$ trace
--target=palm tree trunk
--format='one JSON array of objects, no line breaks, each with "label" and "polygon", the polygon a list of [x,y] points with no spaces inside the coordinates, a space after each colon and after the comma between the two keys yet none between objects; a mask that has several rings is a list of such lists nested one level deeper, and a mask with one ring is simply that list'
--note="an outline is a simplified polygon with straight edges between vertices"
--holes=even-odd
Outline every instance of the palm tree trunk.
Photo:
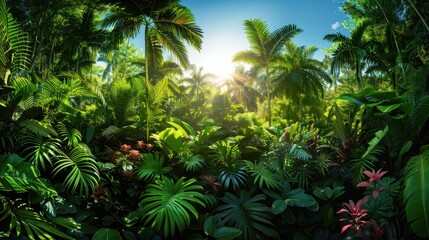
[{"label": "palm tree trunk", "polygon": [[271,114],[271,85],[269,73],[269,68],[267,64],[266,69],[266,73],[267,89],[268,108],[268,117],[269,125],[270,127],[272,123]]},{"label": "palm tree trunk", "polygon": [[356,78],[359,91],[361,88],[362,90],[362,80],[360,74],[360,61],[358,60],[356,60]]},{"label": "palm tree trunk", "polygon": [[145,34],[144,38],[145,44],[145,71],[146,91],[145,101],[146,107],[146,142],[149,143],[149,133],[150,135],[149,128],[149,96],[149,82],[150,84],[149,77],[149,68],[148,53],[146,44],[146,40],[148,36],[148,30],[149,30],[148,26],[145,26]]}]

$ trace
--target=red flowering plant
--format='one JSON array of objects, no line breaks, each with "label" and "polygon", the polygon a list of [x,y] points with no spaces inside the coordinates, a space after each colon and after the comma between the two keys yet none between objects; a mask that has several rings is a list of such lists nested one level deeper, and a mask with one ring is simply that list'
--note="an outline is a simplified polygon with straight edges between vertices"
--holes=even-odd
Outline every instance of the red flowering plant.
[{"label": "red flowering plant", "polygon": [[369,210],[363,209],[363,205],[367,202],[367,198],[362,198],[364,199],[359,200],[355,203],[351,200],[347,203],[343,203],[343,208],[338,211],[337,214],[343,214],[346,216],[340,219],[341,222],[346,222],[346,224],[342,227],[341,232],[343,234],[349,230],[353,235],[357,234],[356,235],[361,238],[365,238],[371,231],[371,227],[374,225],[374,221],[367,219],[368,211]]},{"label": "red flowering plant", "polygon": [[120,145],[119,151],[115,151],[113,155],[114,156],[113,160],[117,166],[121,166],[123,173],[123,175],[127,177],[128,175],[131,176],[130,172],[132,172],[134,168],[134,164],[142,155],[144,150],[145,152],[151,150],[151,146],[150,144],[146,144],[142,139],[135,144],[135,148],[133,150],[133,146],[128,144],[124,144]]},{"label": "red flowering plant", "polygon": [[365,171],[362,173],[369,177],[369,180],[367,181],[362,182],[357,185],[357,187],[363,187],[369,189],[371,192],[372,190],[372,195],[374,199],[378,199],[377,198],[381,190],[387,190],[389,189],[388,186],[381,186],[378,184],[381,179],[387,172],[388,171],[381,171],[381,169],[379,169],[376,173],[374,169],[370,172],[371,171]]},{"label": "red flowering plant", "polygon": [[356,204],[351,200],[347,203],[343,204],[343,208],[336,213],[344,215],[340,220],[340,221],[346,224],[341,228],[341,233],[351,237],[356,237],[359,239],[384,239],[385,236],[388,239],[394,239],[394,232],[391,228],[389,222],[394,221],[394,219],[397,214],[397,208],[394,199],[399,191],[399,182],[396,182],[396,178],[385,177],[387,171],[383,171],[381,169],[377,170],[365,171],[362,173],[370,179],[367,180],[358,184],[357,187],[365,188],[365,197],[358,201]]}]

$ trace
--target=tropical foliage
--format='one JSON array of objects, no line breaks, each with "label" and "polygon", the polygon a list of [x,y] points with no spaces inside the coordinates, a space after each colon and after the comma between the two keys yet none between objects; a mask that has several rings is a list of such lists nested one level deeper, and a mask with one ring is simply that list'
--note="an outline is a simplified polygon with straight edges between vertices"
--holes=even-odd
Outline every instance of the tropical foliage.
[{"label": "tropical foliage", "polygon": [[[292,38],[303,30],[288,22],[272,32],[262,19],[244,20],[244,33],[251,47],[234,55],[233,61],[249,64],[237,67],[235,73],[222,84],[214,85],[215,75],[188,60],[187,45],[201,50],[203,33],[190,10],[179,1],[163,0],[124,1],[110,0],[42,1],[0,0],[0,239],[11,239],[306,239],[427,239],[429,235],[429,121],[429,2],[413,0],[346,0],[341,6],[350,19],[342,24],[351,34],[329,33],[324,38],[332,43],[323,60],[315,59],[316,47],[297,45]],[[140,38],[145,46],[142,54],[132,43],[131,38]],[[171,53],[172,58],[167,59],[164,50]]]}]

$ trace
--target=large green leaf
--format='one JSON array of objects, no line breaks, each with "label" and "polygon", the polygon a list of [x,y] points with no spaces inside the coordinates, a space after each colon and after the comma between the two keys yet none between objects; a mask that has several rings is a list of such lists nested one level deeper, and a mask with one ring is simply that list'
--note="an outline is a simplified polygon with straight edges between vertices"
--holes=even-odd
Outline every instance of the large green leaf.
[{"label": "large green leaf", "polygon": [[92,240],[122,240],[122,238],[120,234],[117,230],[109,228],[101,228],[96,232],[92,238]]},{"label": "large green leaf", "polygon": [[285,203],[286,201],[287,205],[300,207],[309,208],[314,207],[312,206],[317,206],[315,210],[316,212],[318,209],[318,203],[316,201],[311,195],[306,194],[302,188],[298,188],[289,192],[286,196]]},{"label": "large green leaf", "polygon": [[420,132],[429,117],[429,96],[424,96],[415,104],[412,113],[412,121],[417,125],[418,131],[419,132]]},{"label": "large green leaf", "polygon": [[218,240],[231,240],[235,239],[240,236],[242,232],[239,229],[230,227],[221,227],[217,229],[216,229],[212,236],[213,237]]},{"label": "large green leaf", "polygon": [[39,170],[30,163],[26,162],[16,154],[14,154],[7,156],[0,156],[0,191],[14,191],[18,193],[28,192],[29,190],[36,192],[42,196],[51,197],[57,195],[57,193],[53,187],[44,179],[40,178],[40,174]]},{"label": "large green leaf", "polygon": [[407,220],[411,225],[412,230],[420,237],[425,238],[429,237],[429,166],[429,151],[426,151],[421,154],[413,157],[409,160],[405,168],[404,185],[404,191],[405,209]]},{"label": "large green leaf", "polygon": [[156,184],[150,184],[146,192],[142,196],[143,198],[142,203],[144,204],[143,209],[145,220],[145,224],[149,224],[158,231],[162,229],[164,237],[174,236],[177,228],[182,233],[185,228],[190,225],[191,219],[191,214],[196,218],[198,218],[198,212],[192,204],[206,205],[202,201],[203,195],[197,191],[203,190],[201,186],[195,184],[196,180],[192,179],[186,181],[183,177],[175,182],[169,178],[165,178],[156,181]]},{"label": "large green leaf", "polygon": [[267,197],[263,194],[258,194],[253,196],[253,192],[242,190],[238,197],[227,191],[222,199],[224,204],[219,206],[216,210],[217,214],[214,216],[220,219],[222,223],[227,226],[240,229],[243,233],[243,239],[252,239],[263,238],[264,236],[277,239],[279,238],[277,231],[274,230],[269,208],[264,202]]}]

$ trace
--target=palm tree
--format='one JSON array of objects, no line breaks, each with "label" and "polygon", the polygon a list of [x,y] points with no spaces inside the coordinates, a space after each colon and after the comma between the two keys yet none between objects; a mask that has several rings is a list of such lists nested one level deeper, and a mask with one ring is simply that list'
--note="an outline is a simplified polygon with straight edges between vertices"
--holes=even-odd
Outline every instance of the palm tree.
[{"label": "palm tree", "polygon": [[[314,53],[318,50],[314,45],[308,48],[304,46],[298,46],[290,40],[285,45],[285,53],[279,57],[275,69],[278,74],[273,80],[274,88],[275,93],[280,93],[293,100],[297,100],[299,103],[299,108],[301,112],[303,96],[313,95],[315,97],[323,97],[325,89],[325,83],[331,83],[333,82],[330,76],[323,68],[323,63],[313,58]],[[299,117],[302,117],[300,112]]]},{"label": "palm tree", "polygon": [[279,28],[273,32],[270,32],[266,23],[259,19],[244,20],[245,32],[249,42],[251,49],[242,51],[235,54],[233,58],[233,62],[242,62],[250,64],[258,71],[265,73],[268,105],[268,117],[269,125],[271,125],[271,90],[272,92],[271,83],[271,67],[281,50],[283,43],[302,31],[302,30],[291,24]]},{"label": "palm tree", "polygon": [[[104,0],[111,3],[115,3],[116,6],[106,18],[104,22],[105,27],[113,26],[112,35],[112,39],[119,44],[124,38],[137,36],[142,26],[144,30],[145,52],[145,85],[149,86],[150,82],[151,72],[162,64],[163,57],[162,53],[163,47],[173,54],[183,68],[187,69],[190,65],[185,44],[184,42],[200,51],[202,42],[202,31],[199,27],[195,25],[194,17],[189,9],[179,4],[179,0],[160,0],[130,1]],[[146,121],[146,140],[149,141],[149,121]],[[147,94],[145,101],[147,107],[149,104],[149,94]],[[149,115],[149,108],[146,107],[147,111],[146,114]]]},{"label": "palm tree", "polygon": [[184,82],[188,84],[188,86],[190,89],[189,93],[191,96],[195,96],[195,99],[199,100],[199,95],[200,91],[204,97],[204,87],[208,85],[209,84],[209,80],[214,78],[215,77],[213,74],[209,73],[203,73],[203,67],[198,67],[195,65],[191,65],[191,76],[183,79]]},{"label": "palm tree", "polygon": [[337,73],[342,67],[348,67],[355,71],[356,79],[359,90],[363,87],[362,76],[362,71],[367,63],[372,64],[380,62],[380,60],[372,53],[371,48],[374,44],[374,42],[370,40],[365,40],[364,35],[365,31],[370,24],[368,20],[359,25],[351,32],[351,36],[348,37],[338,32],[336,33],[325,35],[324,39],[338,44],[337,48],[333,51],[333,59],[331,67],[331,73]]}]

